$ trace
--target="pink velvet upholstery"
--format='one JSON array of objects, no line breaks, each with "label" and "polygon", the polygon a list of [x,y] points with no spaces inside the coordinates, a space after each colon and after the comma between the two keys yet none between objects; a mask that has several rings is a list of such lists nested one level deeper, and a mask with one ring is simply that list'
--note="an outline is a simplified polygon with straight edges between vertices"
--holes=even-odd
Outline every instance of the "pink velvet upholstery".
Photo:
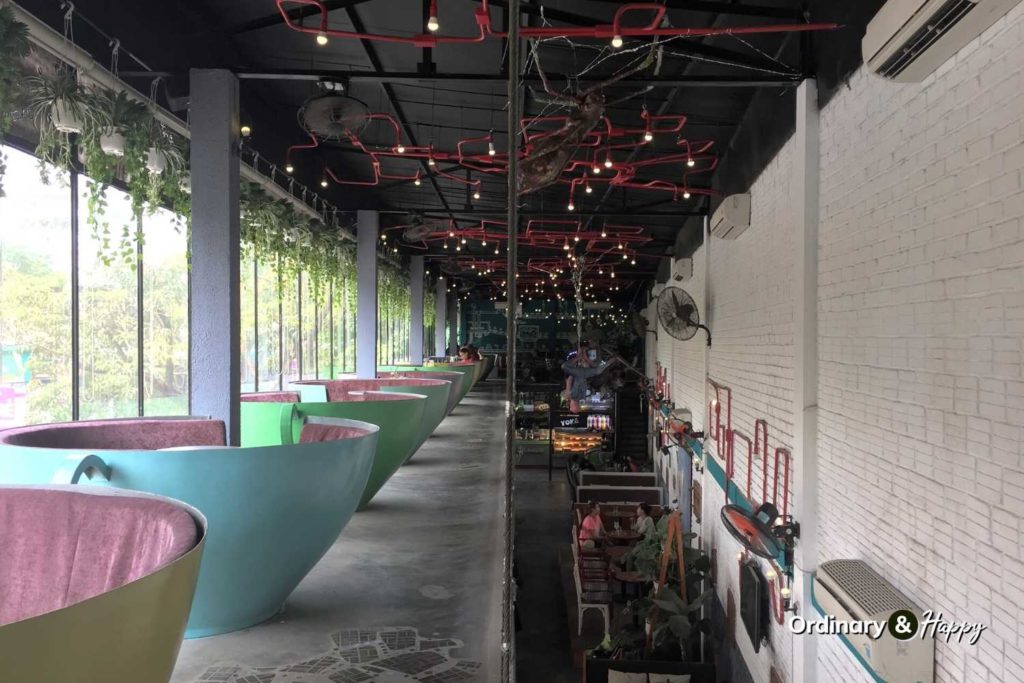
[{"label": "pink velvet upholstery", "polygon": [[300,437],[300,443],[307,443],[332,441],[355,438],[368,434],[369,431],[355,427],[339,425],[308,422],[303,425]]},{"label": "pink velvet upholstery", "polygon": [[394,393],[355,389],[344,387],[337,384],[338,381],[334,381],[327,386],[327,396],[329,402],[348,402],[371,401],[394,400],[408,400],[409,394]]},{"label": "pink velvet upholstery", "polygon": [[241,394],[240,399],[243,402],[283,402],[287,403],[300,402],[301,398],[298,392],[279,391],[281,392],[265,392]]},{"label": "pink velvet upholstery", "polygon": [[0,626],[61,608],[114,589],[147,575],[182,556],[196,545],[200,533],[194,518],[186,509],[161,498],[115,491],[70,491],[63,487],[13,487],[0,490]]},{"label": "pink velvet upholstery", "polygon": [[333,392],[374,391],[384,387],[409,386],[438,386],[446,382],[442,380],[427,378],[392,377],[380,377],[375,379],[349,379],[327,380],[313,380],[300,382],[304,384],[326,386],[329,398]]},{"label": "pink velvet upholstery", "polygon": [[166,419],[141,418],[137,419],[85,421],[35,425],[11,429],[0,432],[0,444],[47,448],[72,448],[118,450],[153,450],[178,446],[226,445],[225,425],[222,420],[202,419]]}]

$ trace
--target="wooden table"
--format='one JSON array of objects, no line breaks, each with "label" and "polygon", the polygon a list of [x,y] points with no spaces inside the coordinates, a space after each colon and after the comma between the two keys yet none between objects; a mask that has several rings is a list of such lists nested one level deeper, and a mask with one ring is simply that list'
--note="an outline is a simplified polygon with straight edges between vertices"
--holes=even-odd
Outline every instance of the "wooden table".
[{"label": "wooden table", "polygon": [[[621,585],[621,592],[624,602],[627,596],[626,586],[629,585],[635,586],[635,596],[637,600],[641,597],[643,586],[649,582],[649,578],[645,575],[636,571],[627,571],[623,569],[613,569],[612,574],[613,578],[619,581]],[[635,626],[639,625],[638,620],[638,616],[634,610],[633,617],[633,622]]]},{"label": "wooden table", "polygon": [[604,549],[606,555],[612,562],[618,562],[625,558],[630,553],[632,549],[630,546],[624,545],[618,545],[616,546],[606,546]]},{"label": "wooden table", "polygon": [[638,541],[642,538],[642,534],[626,529],[608,531],[606,535],[608,539],[614,542],[628,544]]}]

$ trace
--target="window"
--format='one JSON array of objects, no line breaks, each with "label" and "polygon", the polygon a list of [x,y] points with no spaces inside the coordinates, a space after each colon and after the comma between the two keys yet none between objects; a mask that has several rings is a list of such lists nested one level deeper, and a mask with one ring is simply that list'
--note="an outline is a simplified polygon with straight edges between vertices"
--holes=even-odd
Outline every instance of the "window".
[{"label": "window", "polygon": [[297,277],[283,275],[281,281],[281,293],[282,311],[284,378],[285,383],[296,381],[300,380],[300,365],[301,339],[299,285]]},{"label": "window", "polygon": [[335,285],[333,304],[334,308],[335,341],[336,355],[335,370],[336,374],[351,373],[355,372],[356,328],[356,282],[354,272],[349,272],[342,278],[341,282]]},{"label": "window", "polygon": [[[240,366],[241,370],[240,389],[242,393],[257,391],[257,381],[258,364],[262,364],[264,359],[257,356],[257,310],[257,281],[255,260],[243,250],[240,260],[240,345],[241,351]],[[260,290],[259,295],[265,294]]]},{"label": "window", "polygon": [[66,177],[52,180],[48,186],[40,182],[36,158],[5,146],[8,166],[4,181],[7,196],[0,198],[0,428],[32,423],[63,421],[72,419],[71,268],[71,200]]},{"label": "window", "polygon": [[144,216],[143,277],[142,335],[143,347],[143,414],[155,416],[188,414],[188,349],[188,249],[186,228],[170,210],[158,209],[154,214]]},{"label": "window", "polygon": [[[115,188],[107,188],[107,208],[97,227],[90,226],[87,220],[88,189],[91,182],[82,175],[79,202],[79,353],[80,419],[136,416],[140,413],[138,371],[139,366],[138,311],[139,274],[132,257],[117,253],[117,244],[124,231],[133,232],[140,230],[142,225],[131,215],[130,200],[126,194]],[[104,263],[105,257],[114,259],[108,264]]]},{"label": "window", "polygon": [[259,346],[258,365],[259,390],[276,390],[281,388],[281,333],[281,319],[282,305],[279,297],[280,291],[278,269],[274,263],[259,263],[257,267],[258,307],[257,337]]},{"label": "window", "polygon": [[336,344],[333,323],[333,287],[328,287],[322,304],[317,307],[317,328],[319,332],[317,352],[318,362],[318,377],[324,379],[334,378],[334,359]]},{"label": "window", "polygon": [[302,378],[307,379],[316,379],[318,370],[318,304],[311,279],[307,273],[303,272],[300,276],[300,287],[302,295],[301,318],[302,340]]}]

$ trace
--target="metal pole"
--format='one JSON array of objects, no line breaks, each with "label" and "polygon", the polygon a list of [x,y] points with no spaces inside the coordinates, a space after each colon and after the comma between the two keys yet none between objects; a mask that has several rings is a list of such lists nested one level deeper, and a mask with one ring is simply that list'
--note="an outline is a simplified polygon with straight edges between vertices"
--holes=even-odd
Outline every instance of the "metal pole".
[{"label": "metal pole", "polygon": [[519,219],[518,185],[519,114],[521,107],[520,0],[508,0],[508,97],[509,103],[507,120],[508,152],[507,218],[508,232],[507,255],[507,274],[506,431],[505,550],[503,592],[502,653],[502,682],[511,683],[515,680],[513,578],[512,566],[514,554],[514,488],[515,460],[514,455],[515,409],[516,308],[517,294],[516,280],[518,223]]}]

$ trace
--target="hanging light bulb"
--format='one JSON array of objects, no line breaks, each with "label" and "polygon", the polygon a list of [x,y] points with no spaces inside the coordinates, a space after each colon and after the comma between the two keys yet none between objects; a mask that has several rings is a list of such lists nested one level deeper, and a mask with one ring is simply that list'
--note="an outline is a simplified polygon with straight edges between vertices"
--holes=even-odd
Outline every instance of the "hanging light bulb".
[{"label": "hanging light bulb", "polygon": [[428,166],[432,167],[436,167],[436,163],[432,155],[431,154],[428,158]]},{"label": "hanging light bulb", "polygon": [[328,187],[328,181],[326,177],[321,179],[320,183],[321,187],[325,188]]},{"label": "hanging light bulb", "polygon": [[419,176],[417,175],[414,180],[414,185],[417,186],[421,186],[421,181]]},{"label": "hanging light bulb", "polygon": [[432,0],[429,9],[429,17],[426,24],[426,27],[432,34],[438,31],[440,27],[437,15],[437,5],[436,0]]},{"label": "hanging light bulb", "polygon": [[450,230],[449,233],[449,237],[455,237],[455,235],[454,231]]},{"label": "hanging light bulb", "polygon": [[611,45],[613,48],[618,49],[622,47],[624,43],[623,38],[619,35],[615,34],[611,40]]},{"label": "hanging light bulb", "polygon": [[569,247],[568,241],[565,241],[563,245],[563,250],[568,251],[570,250],[570,245]]},{"label": "hanging light bulb", "polygon": [[585,185],[585,192],[590,195],[593,191],[593,190],[589,183]]},{"label": "hanging light bulb", "polygon": [[610,277],[614,279],[615,278],[615,274],[614,270],[612,270],[610,276]]},{"label": "hanging light bulb", "polygon": [[687,190],[684,190],[683,194],[683,198],[685,199],[689,199],[691,197],[691,193]]},{"label": "hanging light bulb", "polygon": [[645,142],[651,142],[653,139],[653,135],[652,131],[648,128],[645,132],[644,134],[644,138],[643,138]]},{"label": "hanging light bulb", "polygon": [[293,173],[294,171],[294,167],[290,162],[285,164],[285,172],[289,174]]},{"label": "hanging light bulb", "polygon": [[406,150],[404,146],[400,143],[399,143],[396,148],[396,152],[399,154],[404,154]]},{"label": "hanging light bulb", "polygon": [[461,251],[461,246],[459,245],[456,246],[456,251],[459,252]]},{"label": "hanging light bulb", "polygon": [[478,200],[482,197],[481,196],[479,189],[475,189],[473,195],[473,199]]},{"label": "hanging light bulb", "polygon": [[602,238],[606,238],[607,237],[607,233],[605,229],[602,229],[601,236]]},{"label": "hanging light bulb", "polygon": [[489,140],[488,143],[488,155],[491,156],[495,156],[496,154],[496,150],[493,141]]},{"label": "hanging light bulb", "polygon": [[579,242],[580,240],[579,236],[577,235],[575,235],[574,238],[574,242]]},{"label": "hanging light bulb", "polygon": [[610,152],[609,152],[605,159],[604,164],[605,168],[611,169],[614,166],[613,161]]},{"label": "hanging light bulb", "polygon": [[446,239],[443,243],[443,247],[446,251],[448,248],[448,243]]},{"label": "hanging light bulb", "polygon": [[595,164],[592,169],[592,173],[595,175],[599,175],[601,173],[601,169],[599,165],[595,163]]},{"label": "hanging light bulb", "polygon": [[620,250],[624,249],[624,247],[623,243],[620,242],[618,245],[618,249]]},{"label": "hanging light bulb", "polygon": [[494,252],[495,255],[498,255],[499,253],[499,248],[497,245]]},{"label": "hanging light bulb", "polygon": [[487,245],[487,244],[486,240],[482,240],[481,245],[481,246],[486,247]]},{"label": "hanging light bulb", "polygon": [[461,240],[461,244],[467,244],[467,240],[464,236]]},{"label": "hanging light bulb", "polygon": [[572,201],[573,200],[570,200],[567,206],[568,211],[574,211],[575,207],[575,206]]},{"label": "hanging light bulb", "polygon": [[622,259],[625,260],[627,260],[628,259],[628,255],[625,253],[622,254]]},{"label": "hanging light bulb", "polygon": [[636,262],[635,257],[631,259],[631,265],[636,265]]},{"label": "hanging light bulb", "polygon": [[317,33],[315,38],[317,45],[322,47],[327,45],[328,41],[328,37],[326,33],[322,30]]},{"label": "hanging light bulb", "polygon": [[692,167],[695,166],[695,160],[691,157],[692,158],[688,158],[686,163],[688,167]]}]

